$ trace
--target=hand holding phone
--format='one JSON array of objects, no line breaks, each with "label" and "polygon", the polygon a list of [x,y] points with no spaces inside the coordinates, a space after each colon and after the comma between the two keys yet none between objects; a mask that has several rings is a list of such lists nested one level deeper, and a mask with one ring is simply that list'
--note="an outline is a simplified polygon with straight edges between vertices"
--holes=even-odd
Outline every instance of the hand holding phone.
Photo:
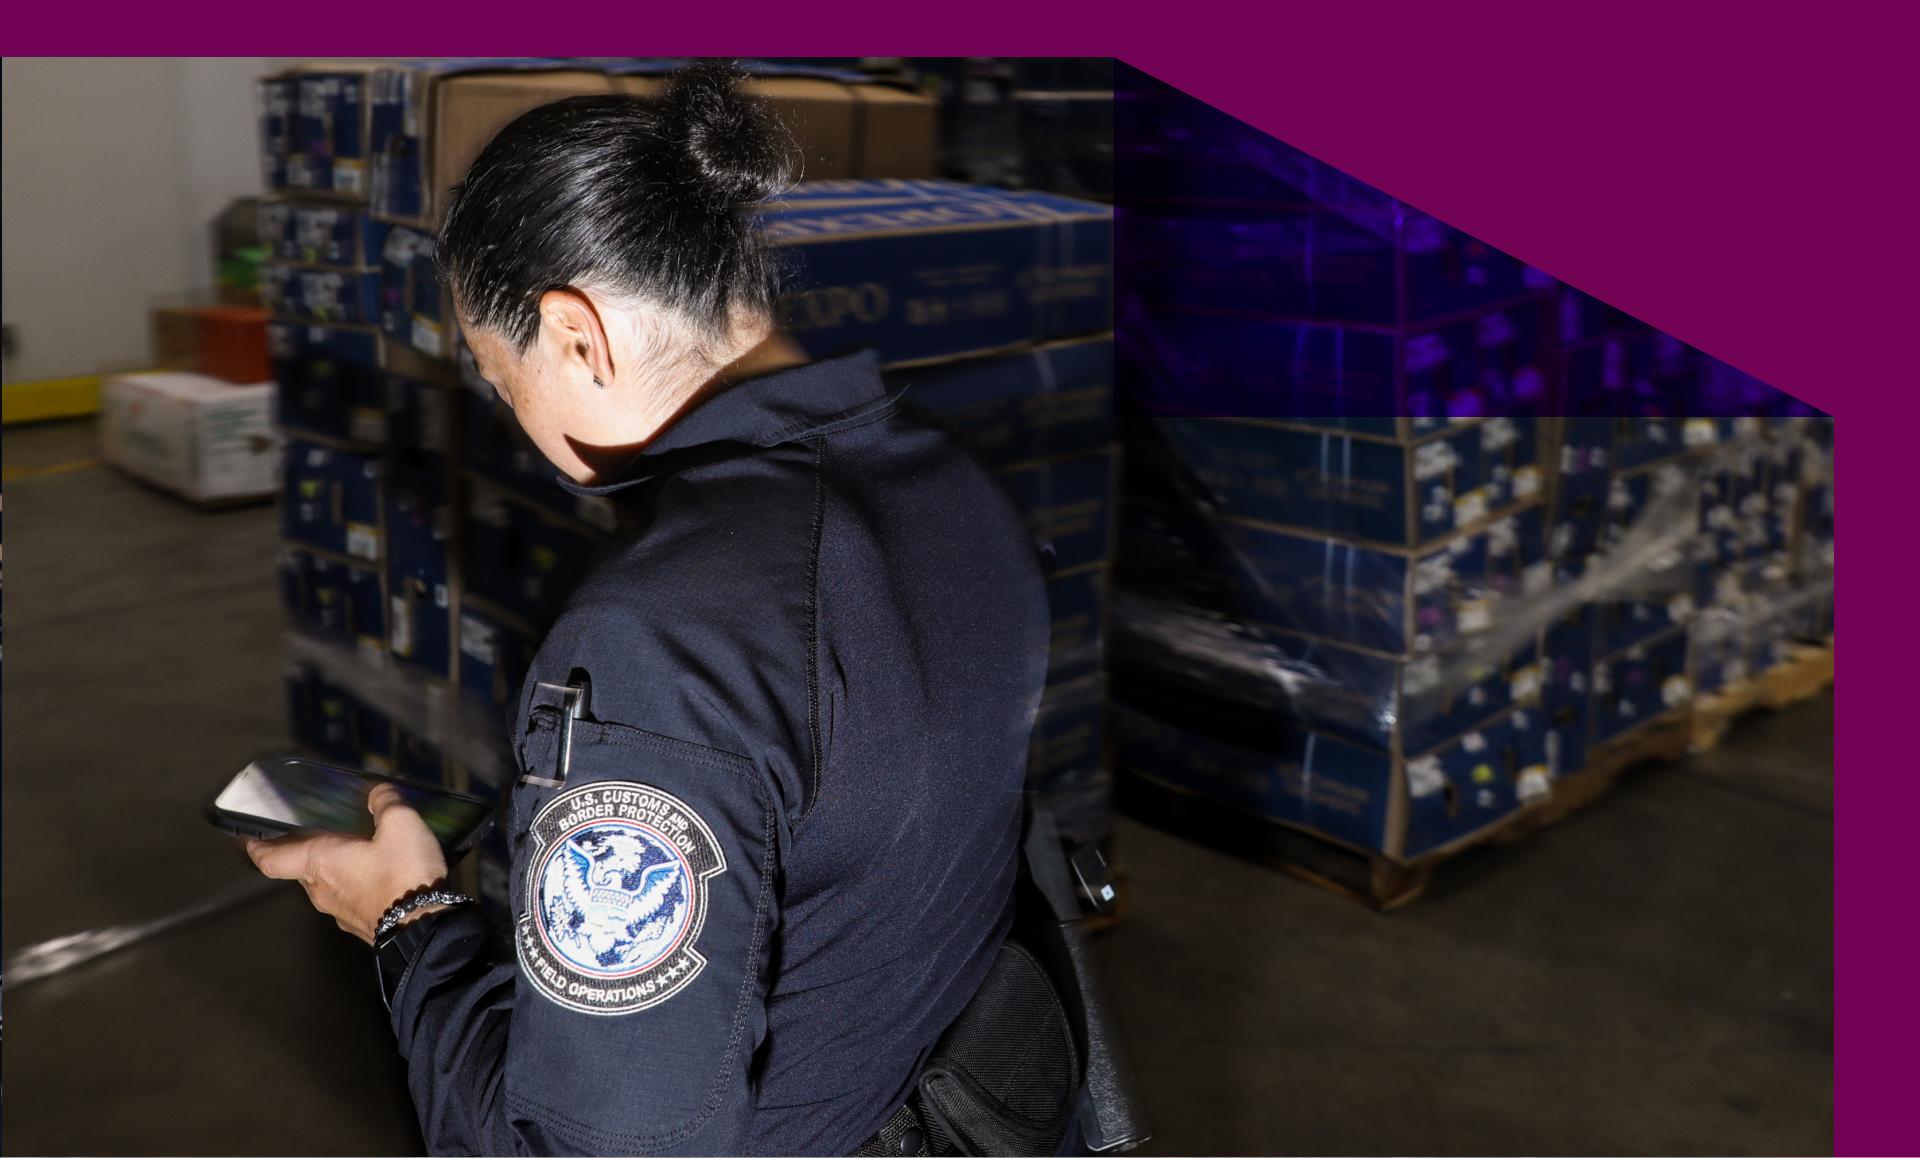
[{"label": "hand holding phone", "polygon": [[374,786],[389,783],[421,817],[450,858],[472,847],[486,832],[493,818],[494,806],[485,799],[427,785],[299,757],[275,757],[249,763],[222,790],[210,805],[209,816],[215,825],[237,835],[271,840],[296,832],[328,832],[361,837],[373,836],[373,820],[367,802]]},{"label": "hand holding phone", "polygon": [[315,909],[334,918],[339,927],[371,944],[382,915],[395,903],[415,890],[444,883],[453,851],[470,847],[485,832],[493,811],[485,800],[424,785],[297,758],[280,758],[251,764],[223,789],[210,808],[211,818],[222,828],[248,837],[247,853],[257,868],[269,878],[299,881]]}]

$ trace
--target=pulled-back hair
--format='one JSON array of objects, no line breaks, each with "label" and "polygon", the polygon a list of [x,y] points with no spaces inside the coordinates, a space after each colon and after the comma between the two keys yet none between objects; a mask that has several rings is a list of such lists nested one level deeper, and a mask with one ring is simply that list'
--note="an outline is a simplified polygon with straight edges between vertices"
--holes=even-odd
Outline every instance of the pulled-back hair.
[{"label": "pulled-back hair", "polygon": [[728,62],[706,61],[681,69],[657,102],[616,95],[580,96],[535,108],[512,121],[486,146],[450,198],[437,249],[440,267],[471,322],[505,337],[519,352],[528,348],[538,331],[538,301],[546,290],[589,285],[642,300],[677,314],[703,340],[723,339],[738,316],[770,312],[778,284],[775,261],[754,230],[751,208],[792,184],[796,168],[792,140],[772,114],[737,91],[743,74]]}]

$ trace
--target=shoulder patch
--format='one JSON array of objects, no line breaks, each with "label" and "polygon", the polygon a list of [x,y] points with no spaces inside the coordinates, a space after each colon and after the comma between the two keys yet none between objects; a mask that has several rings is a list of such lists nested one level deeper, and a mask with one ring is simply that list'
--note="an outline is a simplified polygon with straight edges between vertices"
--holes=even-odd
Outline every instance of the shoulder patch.
[{"label": "shoulder patch", "polygon": [[707,822],[678,798],[644,784],[622,781],[595,781],[560,792],[531,822],[525,903],[515,938],[523,974],[543,995],[561,1006],[588,1014],[611,1015],[635,1012],[665,1002],[690,983],[707,963],[695,948],[707,910],[708,879],[726,871],[725,858]]}]

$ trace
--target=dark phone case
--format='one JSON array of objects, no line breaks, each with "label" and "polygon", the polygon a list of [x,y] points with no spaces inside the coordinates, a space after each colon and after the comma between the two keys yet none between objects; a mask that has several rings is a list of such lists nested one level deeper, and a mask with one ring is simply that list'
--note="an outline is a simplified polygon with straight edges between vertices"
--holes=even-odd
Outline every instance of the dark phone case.
[{"label": "dark phone case", "polygon": [[246,817],[219,809],[210,802],[205,810],[208,819],[215,826],[235,836],[265,839],[273,839],[287,835],[291,830],[283,826],[271,825],[257,818]]},{"label": "dark phone case", "polygon": [[[281,825],[264,819],[219,809],[215,803],[226,788],[224,784],[207,802],[204,813],[214,826],[235,836],[274,839],[303,831],[297,827]],[[452,797],[485,803],[485,799],[397,777],[366,771],[303,756],[293,757],[270,757],[250,762],[267,767],[275,760],[292,759],[336,769],[366,780],[408,785],[429,789]],[[455,845],[440,841],[449,863],[475,848],[492,829],[497,821],[498,808],[490,808],[475,827]]]}]

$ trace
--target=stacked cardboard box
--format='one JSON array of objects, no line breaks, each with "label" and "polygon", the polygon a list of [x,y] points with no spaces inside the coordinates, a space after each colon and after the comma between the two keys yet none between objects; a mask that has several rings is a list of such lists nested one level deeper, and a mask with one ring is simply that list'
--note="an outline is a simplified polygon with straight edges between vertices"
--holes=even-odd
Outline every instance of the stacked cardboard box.
[{"label": "stacked cardboard box", "polygon": [[[510,780],[502,724],[541,637],[621,516],[608,500],[570,497],[472,368],[435,267],[432,227],[450,187],[492,133],[518,112],[578,92],[656,94],[665,83],[663,62],[503,62],[399,65],[366,73],[315,68],[263,84],[262,135],[270,186],[288,193],[261,215],[263,242],[276,263],[269,277],[278,422],[289,436],[283,491],[282,585],[294,634],[288,705],[299,739],[330,756],[491,795]],[[829,70],[759,67],[748,87],[791,123],[819,180],[763,211],[764,234],[792,254],[781,322],[815,356],[875,348],[889,380],[925,418],[946,425],[994,471],[1052,551],[1049,591],[1057,608],[1047,695],[1035,736],[1034,783],[1055,793],[1070,830],[1091,840],[1105,834],[1103,628],[1113,505],[1110,216],[1103,206],[919,180],[931,167],[931,102]],[[474,870],[488,907],[504,912],[505,846],[497,840],[484,847]]]},{"label": "stacked cardboard box", "polygon": [[1542,711],[1536,633],[1506,624],[1511,610],[1547,587],[1540,431],[1528,419],[1338,421],[1142,418],[1128,424],[1115,661],[1117,762],[1145,777],[1234,804],[1368,852],[1409,860],[1470,836],[1546,792],[1561,769]]},{"label": "stacked cardboard box", "polygon": [[1678,721],[1694,699],[1793,660],[1832,632],[1831,422],[1805,419],[1483,419],[1370,423],[1134,417],[1122,426],[1126,462],[1113,653],[1116,762],[1129,772],[1401,863],[1446,851],[1580,775],[1598,745],[1622,743],[1656,721]]}]

